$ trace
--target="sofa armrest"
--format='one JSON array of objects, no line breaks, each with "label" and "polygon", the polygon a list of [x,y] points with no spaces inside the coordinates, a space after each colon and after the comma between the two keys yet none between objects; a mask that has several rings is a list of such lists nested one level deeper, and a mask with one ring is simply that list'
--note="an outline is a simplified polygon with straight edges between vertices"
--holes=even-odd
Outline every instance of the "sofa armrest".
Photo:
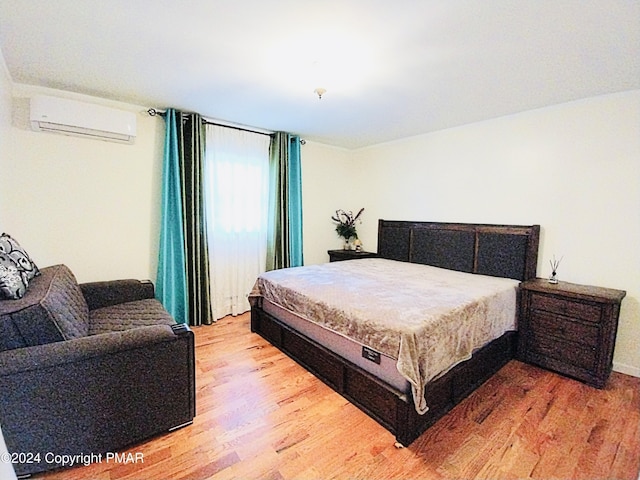
[{"label": "sofa armrest", "polygon": [[105,357],[110,355],[121,354],[133,349],[144,348],[152,344],[173,341],[177,337],[170,325],[152,325],[94,335],[63,341],[5,351],[0,353],[0,378],[11,375],[52,368],[59,368],[64,369],[66,364],[83,362],[93,358]]},{"label": "sofa armrest", "polygon": [[153,298],[155,294],[153,282],[146,280],[144,281],[132,279],[126,279],[124,280],[118,280],[82,283],[80,287],[90,310],[132,301]]},{"label": "sofa armrest", "polygon": [[23,475],[65,466],[50,463],[61,455],[96,454],[118,450],[173,428],[190,423],[195,415],[195,360],[193,332],[185,326],[175,330],[169,325],[155,325],[14,350],[0,352],[0,421],[9,452],[40,452],[40,463],[15,464],[16,473]]}]

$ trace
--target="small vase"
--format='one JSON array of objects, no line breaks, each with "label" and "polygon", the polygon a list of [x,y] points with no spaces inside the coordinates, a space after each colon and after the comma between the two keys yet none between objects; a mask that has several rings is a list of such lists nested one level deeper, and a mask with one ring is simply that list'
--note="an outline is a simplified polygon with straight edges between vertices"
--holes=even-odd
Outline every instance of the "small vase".
[{"label": "small vase", "polygon": [[350,250],[350,243],[348,239],[346,239],[344,240],[343,249],[346,250]]},{"label": "small vase", "polygon": [[557,284],[558,282],[557,273],[554,271],[553,270],[548,280],[549,283],[552,284]]}]

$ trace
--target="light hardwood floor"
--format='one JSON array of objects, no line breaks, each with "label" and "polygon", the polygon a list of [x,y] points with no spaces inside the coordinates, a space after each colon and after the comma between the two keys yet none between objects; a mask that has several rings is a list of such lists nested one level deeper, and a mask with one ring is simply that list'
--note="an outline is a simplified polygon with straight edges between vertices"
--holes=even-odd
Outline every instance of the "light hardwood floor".
[{"label": "light hardwood floor", "polygon": [[393,435],[260,337],[250,332],[248,313],[234,318],[228,317],[211,326],[193,328],[196,336],[197,414],[193,425],[155,438],[125,450],[144,459],[143,463],[104,462],[39,476],[48,479],[382,479],[499,478],[570,479],[638,479],[640,464],[640,379],[615,373],[602,391],[518,361],[511,361],[473,394],[407,448],[395,449]]}]

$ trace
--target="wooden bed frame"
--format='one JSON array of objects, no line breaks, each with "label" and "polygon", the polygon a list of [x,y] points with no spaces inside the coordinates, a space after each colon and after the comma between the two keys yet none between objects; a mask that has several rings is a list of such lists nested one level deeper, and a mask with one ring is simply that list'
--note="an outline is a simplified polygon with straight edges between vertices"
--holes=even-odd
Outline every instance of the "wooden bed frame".
[{"label": "wooden bed frame", "polygon": [[[430,410],[422,416],[416,412],[411,393],[399,391],[297,331],[262,309],[261,296],[251,310],[251,331],[259,334],[310,371],[393,433],[400,444],[407,446],[514,357],[517,341],[515,332],[509,332],[474,353],[471,359],[456,366],[446,374],[426,386],[425,395]],[[525,226],[379,220],[378,241],[378,257],[423,264],[473,273],[524,280],[536,277],[540,225]]]}]

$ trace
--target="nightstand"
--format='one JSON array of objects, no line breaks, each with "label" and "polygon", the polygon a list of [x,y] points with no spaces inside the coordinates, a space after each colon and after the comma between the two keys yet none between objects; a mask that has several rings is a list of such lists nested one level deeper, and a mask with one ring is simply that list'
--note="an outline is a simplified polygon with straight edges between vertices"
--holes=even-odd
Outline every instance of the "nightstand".
[{"label": "nightstand", "polygon": [[357,259],[378,257],[376,253],[363,251],[347,250],[341,249],[343,250],[330,250],[328,251],[330,262],[334,262],[339,261]]},{"label": "nightstand", "polygon": [[520,284],[519,289],[520,309],[518,323],[519,336],[518,347],[518,358],[525,362],[532,363],[576,379],[598,388],[604,388],[611,371],[621,300],[626,296],[626,291],[562,282],[551,284],[545,279],[537,278]]}]

